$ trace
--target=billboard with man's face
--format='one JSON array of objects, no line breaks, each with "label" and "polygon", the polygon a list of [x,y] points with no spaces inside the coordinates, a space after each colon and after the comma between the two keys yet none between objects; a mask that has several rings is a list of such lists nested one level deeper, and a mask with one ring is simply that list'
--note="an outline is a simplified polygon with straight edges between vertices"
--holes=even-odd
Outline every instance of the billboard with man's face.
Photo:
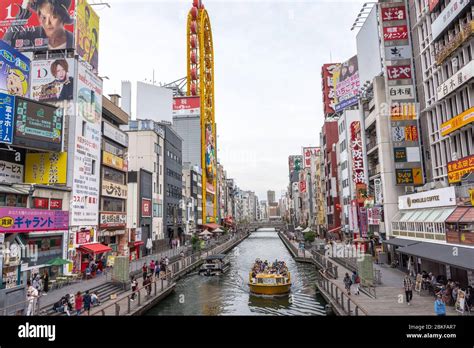
[{"label": "billboard with man's face", "polygon": [[99,35],[99,17],[89,4],[84,0],[77,0],[76,16],[76,50],[79,56],[91,65],[97,72],[98,66]]},{"label": "billboard with man's face", "polygon": [[72,100],[74,95],[74,71],[75,63],[74,59],[68,58],[69,59],[59,58],[60,59],[38,60],[33,61],[31,65],[32,69],[31,83],[31,98],[40,101],[45,101],[52,102],[64,100]]},{"label": "billboard with man's face", "polygon": [[75,1],[69,0],[32,0],[28,1],[18,0],[0,1],[0,38],[13,47],[21,51],[54,50],[70,49],[74,48],[74,23]]}]

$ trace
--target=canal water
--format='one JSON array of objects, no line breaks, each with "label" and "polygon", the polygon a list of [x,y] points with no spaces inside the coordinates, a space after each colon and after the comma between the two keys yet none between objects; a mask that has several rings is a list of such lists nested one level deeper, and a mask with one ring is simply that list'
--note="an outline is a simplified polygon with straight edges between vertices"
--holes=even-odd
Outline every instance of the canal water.
[{"label": "canal water", "polygon": [[[325,315],[325,301],[320,295],[316,294],[315,284],[316,272],[313,265],[309,264],[296,263],[278,236],[274,229],[263,229],[253,233],[246,239],[228,253],[231,261],[231,268],[227,273],[221,276],[207,277],[192,273],[179,280],[173,293],[149,311],[146,315],[154,316],[161,315],[297,315],[301,316],[314,315]],[[291,295],[283,297],[264,298],[250,294],[247,283],[249,272],[256,258],[271,261],[277,259],[285,261],[291,273],[292,285]]]}]

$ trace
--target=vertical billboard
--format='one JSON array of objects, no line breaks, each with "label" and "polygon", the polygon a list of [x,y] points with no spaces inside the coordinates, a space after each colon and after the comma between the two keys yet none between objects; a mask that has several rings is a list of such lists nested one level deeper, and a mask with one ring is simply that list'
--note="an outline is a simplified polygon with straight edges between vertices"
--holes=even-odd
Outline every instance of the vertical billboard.
[{"label": "vertical billboard", "polygon": [[53,50],[70,49],[74,48],[74,26],[75,4],[75,0],[46,0],[38,1],[11,0],[0,2],[0,38],[13,47],[21,51]]},{"label": "vertical billboard", "polygon": [[396,185],[405,186],[412,186],[421,185],[425,182],[422,170],[418,117],[418,106],[415,102],[415,95],[413,67],[410,45],[411,47],[406,8],[403,2],[384,2],[379,5],[382,22],[381,35],[383,39],[383,45],[385,73],[385,80],[387,88],[387,100],[389,104],[390,134],[390,142],[392,146],[392,154],[395,172]]},{"label": "vertical billboard", "polygon": [[78,63],[78,69],[77,94],[76,99],[75,136],[72,147],[74,152],[73,171],[73,198],[71,206],[71,226],[94,225],[98,224],[100,177],[101,130],[102,96],[102,80],[89,71],[83,63]]},{"label": "vertical billboard", "polygon": [[312,162],[320,153],[320,148],[318,147],[304,147],[303,150],[303,155],[304,169],[306,169],[311,168]]},{"label": "vertical billboard", "polygon": [[350,143],[352,159],[352,180],[355,185],[366,185],[366,180],[364,166],[363,150],[361,134],[361,127],[359,121],[353,121],[350,125],[350,131],[351,143]]},{"label": "vertical billboard", "polygon": [[31,65],[32,74],[31,75],[31,98],[38,101],[43,101],[52,102],[64,100],[72,100],[74,96],[74,84],[75,60],[71,58],[59,58],[61,59],[34,60]]},{"label": "vertical billboard", "polygon": [[322,84],[323,100],[324,114],[327,116],[335,112],[336,94],[334,79],[334,74],[335,70],[339,69],[340,63],[331,63],[329,64],[324,64],[322,67]]},{"label": "vertical billboard", "polygon": [[337,101],[335,107],[335,111],[338,112],[358,103],[358,98],[360,85],[357,54],[347,61],[343,63],[339,66],[336,82],[336,95]]},{"label": "vertical billboard", "polygon": [[25,56],[4,42],[0,40],[0,91],[4,92],[11,95],[25,97],[29,97],[29,92],[30,60]]},{"label": "vertical billboard", "polygon": [[303,157],[298,155],[291,155],[293,156],[289,156],[289,175],[291,176],[292,173],[296,171],[297,172],[298,172],[302,169]]},{"label": "vertical billboard", "polygon": [[0,93],[0,143],[12,144],[13,138],[13,132],[15,109],[15,97],[4,93]]},{"label": "vertical billboard", "polygon": [[76,16],[76,51],[79,56],[93,67],[94,71],[98,71],[99,36],[99,17],[89,4],[84,0],[77,0]]}]

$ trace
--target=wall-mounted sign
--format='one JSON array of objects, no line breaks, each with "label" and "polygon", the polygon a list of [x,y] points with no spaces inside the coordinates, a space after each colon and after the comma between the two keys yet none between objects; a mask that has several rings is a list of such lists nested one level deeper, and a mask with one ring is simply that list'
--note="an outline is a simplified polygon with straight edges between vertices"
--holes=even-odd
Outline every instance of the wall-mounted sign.
[{"label": "wall-mounted sign", "polygon": [[385,47],[385,59],[389,61],[399,60],[406,59],[411,59],[412,55],[412,51],[410,46],[408,45],[397,45],[393,46]]},{"label": "wall-mounted sign", "polygon": [[102,186],[102,195],[112,197],[126,199],[127,197],[127,186],[104,180],[103,179]]},{"label": "wall-mounted sign", "polygon": [[417,125],[407,125],[403,126],[392,126],[392,138],[393,142],[418,142],[419,140],[418,130]]},{"label": "wall-mounted sign", "polygon": [[406,15],[405,6],[393,6],[391,7],[385,7],[381,9],[382,15],[382,21],[384,22],[389,21],[393,21],[406,20]]},{"label": "wall-mounted sign", "polygon": [[320,148],[318,147],[305,147],[303,148],[304,168],[306,169],[311,168],[311,162],[312,158],[316,158],[320,153]]},{"label": "wall-mounted sign", "polygon": [[472,6],[472,0],[451,0],[449,3],[435,20],[432,22],[431,27],[433,40],[436,40],[444,31],[455,18],[462,12],[464,8],[471,4]]},{"label": "wall-mounted sign", "polygon": [[127,171],[128,167],[127,162],[123,160],[123,159],[108,152],[104,151],[102,151],[102,156],[103,164],[122,171]]},{"label": "wall-mounted sign", "polygon": [[34,208],[39,209],[48,209],[49,205],[49,199],[47,198],[33,198],[33,204]]},{"label": "wall-mounted sign", "polygon": [[152,201],[149,199],[142,198],[142,211],[141,213],[142,217],[151,217],[152,215]]},{"label": "wall-mounted sign", "polygon": [[299,189],[301,193],[305,193],[306,191],[306,181],[302,180],[304,181],[300,181],[299,185]]},{"label": "wall-mounted sign", "polygon": [[388,86],[388,94],[392,100],[406,100],[413,99],[415,98],[414,93],[414,89],[412,85],[403,86],[405,85],[401,86]]},{"label": "wall-mounted sign", "polygon": [[93,242],[94,238],[94,230],[92,229],[90,230],[82,231],[78,231],[76,234],[76,244],[81,245],[81,244],[85,244]]},{"label": "wall-mounted sign", "polygon": [[456,196],[454,186],[445,188],[417,193],[409,195],[400,196],[398,202],[398,206],[400,210],[411,209],[428,208],[432,208],[450,206],[456,206]]},{"label": "wall-mounted sign", "polygon": [[396,180],[396,184],[399,185],[419,185],[423,184],[423,177],[421,168],[410,168],[406,169],[397,169],[395,170]]},{"label": "wall-mounted sign", "polygon": [[324,64],[322,67],[322,81],[323,95],[324,111],[325,115],[329,115],[335,113],[335,105],[337,100],[336,96],[336,92],[334,80],[334,71],[339,69],[340,64],[336,63],[331,64]]},{"label": "wall-mounted sign", "polygon": [[37,209],[10,207],[0,208],[0,232],[14,233],[17,232],[45,231],[60,230],[67,230],[69,227],[69,213],[66,211],[56,211]]},{"label": "wall-mounted sign", "polygon": [[441,100],[454,91],[459,87],[474,77],[474,60],[471,61],[438,87],[437,88],[437,96],[438,100]]},{"label": "wall-mounted sign", "polygon": [[383,197],[382,186],[382,182],[380,178],[376,178],[375,180],[374,178],[374,200],[375,204],[383,204]]},{"label": "wall-mounted sign", "polygon": [[108,138],[114,141],[123,146],[128,147],[128,134],[113,126],[109,123],[105,121],[103,121],[103,135]]},{"label": "wall-mounted sign", "polygon": [[417,103],[403,103],[395,102],[390,104],[390,120],[394,122],[398,121],[402,121],[417,120]]},{"label": "wall-mounted sign", "polygon": [[125,227],[127,219],[126,214],[122,213],[100,213],[100,227],[102,228],[119,227]]},{"label": "wall-mounted sign", "polygon": [[353,121],[350,126],[351,134],[350,132],[351,140],[350,145],[351,149],[352,161],[352,181],[356,184],[366,184],[362,146],[360,123],[359,121]]},{"label": "wall-mounted sign", "polygon": [[2,160],[0,160],[0,182],[15,183],[23,183],[24,170],[24,166],[20,164],[10,162]]},{"label": "wall-mounted sign", "polygon": [[61,210],[62,208],[62,199],[50,199],[50,202],[49,209],[54,210]]},{"label": "wall-mounted sign", "polygon": [[383,211],[381,207],[375,207],[371,208],[367,208],[368,224],[371,225],[378,225],[381,223],[382,217],[382,213]]},{"label": "wall-mounted sign", "polygon": [[67,179],[67,152],[61,152],[59,153],[30,153],[26,154],[26,165],[25,182],[35,184],[65,184]]},{"label": "wall-mounted sign", "polygon": [[472,107],[459,115],[446,122],[441,125],[441,136],[445,136],[465,126],[474,122],[474,107]]},{"label": "wall-mounted sign", "polygon": [[461,160],[453,161],[448,163],[448,180],[450,184],[458,183],[464,175],[469,173],[474,172],[474,155],[470,155],[470,156],[459,159]]},{"label": "wall-mounted sign", "polygon": [[0,93],[0,143],[12,144],[13,138],[13,130],[15,111],[15,97],[4,93]]},{"label": "wall-mounted sign", "polygon": [[412,77],[411,66],[409,65],[393,65],[391,66],[387,66],[387,74],[388,80],[394,80],[411,79]]},{"label": "wall-mounted sign", "polygon": [[394,158],[395,162],[418,162],[421,160],[420,155],[419,147],[417,146],[415,147],[398,147],[394,148]]},{"label": "wall-mounted sign", "polygon": [[200,115],[200,96],[194,96],[192,97],[177,97],[173,98],[173,116],[185,116],[183,115],[189,116]]},{"label": "wall-mounted sign", "polygon": [[402,25],[400,26],[384,27],[383,30],[383,35],[384,41],[406,40],[408,39],[408,30],[406,25]]},{"label": "wall-mounted sign", "polygon": [[31,85],[31,98],[38,101],[47,101],[49,102],[63,100],[72,100],[74,96],[74,88],[75,60],[71,58],[66,59],[62,58],[57,59],[35,60],[31,63],[32,68]]}]

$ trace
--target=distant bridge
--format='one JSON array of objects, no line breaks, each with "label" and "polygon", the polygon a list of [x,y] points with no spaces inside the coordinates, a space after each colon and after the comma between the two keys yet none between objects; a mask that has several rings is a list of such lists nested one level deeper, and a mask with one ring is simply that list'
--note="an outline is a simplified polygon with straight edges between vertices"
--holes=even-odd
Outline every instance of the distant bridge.
[{"label": "distant bridge", "polygon": [[259,229],[267,228],[284,229],[286,228],[286,224],[284,221],[278,220],[274,220],[272,221],[261,221],[253,222],[248,225],[250,231],[256,231]]}]

